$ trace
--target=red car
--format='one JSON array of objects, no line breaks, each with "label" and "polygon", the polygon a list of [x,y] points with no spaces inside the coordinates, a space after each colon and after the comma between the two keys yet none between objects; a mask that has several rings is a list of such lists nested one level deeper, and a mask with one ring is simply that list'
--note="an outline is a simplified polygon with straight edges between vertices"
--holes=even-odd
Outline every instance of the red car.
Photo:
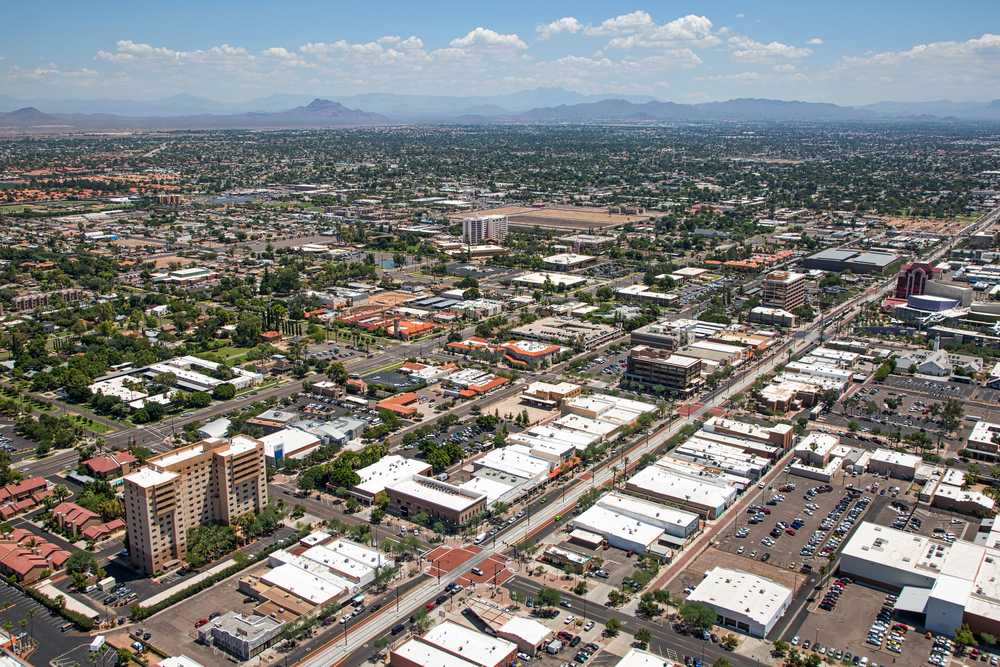
[{"label": "red car", "polygon": [[426,609],[429,610],[433,609],[435,605],[434,603],[429,603],[425,605]]},{"label": "red car", "polygon": [[786,533],[793,536],[796,534],[794,530],[790,528],[785,530]]},{"label": "red car", "polygon": [[198,628],[208,623],[208,619],[203,618],[195,623],[195,627]]}]

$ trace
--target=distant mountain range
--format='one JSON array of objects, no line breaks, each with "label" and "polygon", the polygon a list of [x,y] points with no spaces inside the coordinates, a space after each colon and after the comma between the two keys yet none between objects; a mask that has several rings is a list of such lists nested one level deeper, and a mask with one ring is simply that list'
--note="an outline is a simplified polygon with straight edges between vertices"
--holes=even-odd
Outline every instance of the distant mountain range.
[{"label": "distant mountain range", "polygon": [[110,128],[133,129],[181,129],[302,128],[354,125],[390,124],[388,118],[375,113],[349,109],[339,103],[316,99],[307,105],[279,112],[257,112],[223,115],[202,114],[198,115],[159,117],[131,117],[102,113],[89,114],[71,113],[45,113],[33,107],[27,107],[5,114],[0,114],[0,127],[33,128],[46,128],[71,127],[75,129],[101,129]]},{"label": "distant mountain range", "polygon": [[[584,95],[559,88],[539,88],[534,90],[495,96],[442,96],[371,93],[351,96],[327,96],[332,100],[351,108],[358,108],[384,115],[394,120],[445,120],[468,114],[518,114],[540,107],[578,104],[616,98],[638,103],[658,101],[651,96]],[[308,105],[314,96],[277,94],[240,103],[228,103],[184,94],[148,101],[99,99],[95,100],[19,99],[0,93],[0,112],[33,107],[50,114],[108,114],[130,117],[170,117],[208,114],[229,115],[248,113],[274,113]]]},{"label": "distant mountain range", "polygon": [[449,97],[374,93],[336,98],[332,100],[296,95],[274,95],[241,103],[226,103],[184,94],[151,101],[117,100],[24,100],[0,94],[0,127],[68,127],[76,129],[192,129],[293,128],[383,124],[407,122],[453,122],[471,124],[513,123],[690,122],[721,120],[760,120],[793,121],[898,119],[909,120],[1000,120],[1000,102],[886,102],[856,107],[822,103],[743,98],[719,102],[688,104],[661,101],[647,96],[583,95],[558,88],[542,88],[496,96]]}]

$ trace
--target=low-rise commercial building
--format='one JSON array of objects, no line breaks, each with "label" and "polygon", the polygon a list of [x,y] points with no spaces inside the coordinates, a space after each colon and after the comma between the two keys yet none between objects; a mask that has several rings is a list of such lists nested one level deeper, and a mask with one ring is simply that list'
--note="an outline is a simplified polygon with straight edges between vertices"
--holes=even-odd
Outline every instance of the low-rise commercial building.
[{"label": "low-rise commercial building", "polygon": [[217,646],[242,661],[251,659],[282,639],[285,625],[284,621],[254,614],[244,615],[231,610],[198,629],[199,639],[203,644]]},{"label": "low-rise commercial building", "polygon": [[412,517],[423,512],[434,522],[438,521],[455,526],[460,526],[487,509],[487,494],[472,491],[438,480],[420,475],[413,475],[387,486],[385,490],[390,500],[389,511],[397,516]]},{"label": "low-rise commercial building", "polygon": [[626,489],[631,492],[648,496],[649,498],[672,504],[689,511],[697,513],[703,517],[710,520],[719,518],[737,499],[737,489],[721,479],[708,476],[692,471],[686,474],[676,469],[666,469],[657,465],[653,465],[641,470],[626,481]]},{"label": "low-rise commercial building", "polygon": [[370,504],[375,495],[385,490],[385,488],[401,480],[417,475],[426,475],[432,471],[433,467],[424,461],[390,454],[369,466],[356,471],[360,479],[359,483],[350,489],[350,493],[366,504]]},{"label": "low-rise commercial building", "polygon": [[710,570],[686,600],[701,603],[716,610],[718,625],[760,638],[764,638],[785,612],[792,600],[792,590],[769,579],[738,570],[720,567]]},{"label": "low-rise commercial building", "polygon": [[884,476],[907,480],[916,479],[919,468],[924,464],[921,456],[902,453],[886,449],[878,449],[873,454],[868,464],[869,470]]},{"label": "low-rise commercial building", "polygon": [[582,386],[564,382],[553,384],[542,382],[532,382],[523,389],[521,396],[522,401],[548,409],[558,409],[567,401],[576,397],[582,393]]},{"label": "low-rise commercial building", "polygon": [[614,326],[583,321],[569,317],[545,317],[531,323],[519,326],[511,330],[511,334],[523,339],[539,341],[545,341],[561,345],[572,346],[580,342],[586,348],[592,349],[612,341],[623,333]]},{"label": "low-rise commercial building", "polygon": [[749,316],[749,321],[753,323],[765,324],[774,326],[791,327],[796,327],[796,316],[784,309],[760,306],[751,309]]},{"label": "low-rise commercial building", "polygon": [[998,460],[998,453],[1000,446],[993,438],[1000,439],[1000,424],[979,420],[974,426],[970,433],[965,447],[970,453],[972,458],[985,461],[994,462]]},{"label": "low-rise commercial building", "polygon": [[573,529],[598,535],[610,545],[616,548],[637,553],[667,554],[668,550],[683,547],[697,531],[700,525],[700,516],[694,513],[616,493],[612,493],[604,497],[573,520]]}]

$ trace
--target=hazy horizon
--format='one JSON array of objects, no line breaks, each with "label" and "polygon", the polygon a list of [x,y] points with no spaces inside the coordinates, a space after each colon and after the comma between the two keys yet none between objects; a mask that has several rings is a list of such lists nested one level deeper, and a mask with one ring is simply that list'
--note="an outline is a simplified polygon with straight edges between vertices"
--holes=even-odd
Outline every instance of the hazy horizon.
[{"label": "hazy horizon", "polygon": [[240,3],[199,3],[181,0],[168,8],[109,2],[92,6],[66,2],[11,5],[4,9],[10,25],[17,26],[0,45],[0,92],[21,99],[98,99],[151,101],[183,93],[231,104],[279,94],[332,98],[369,93],[388,93],[462,97],[494,96],[549,87],[587,95],[641,95],[683,104],[749,97],[859,106],[881,102],[988,101],[1000,90],[1000,36],[990,33],[982,18],[995,13],[995,4],[978,0],[947,6],[928,0],[915,2],[845,3],[804,7],[799,3],[779,2],[762,5],[724,0],[661,7],[601,2],[517,2],[476,6],[460,3],[437,3],[428,7],[399,2],[336,6],[309,0],[274,5],[256,0]]}]

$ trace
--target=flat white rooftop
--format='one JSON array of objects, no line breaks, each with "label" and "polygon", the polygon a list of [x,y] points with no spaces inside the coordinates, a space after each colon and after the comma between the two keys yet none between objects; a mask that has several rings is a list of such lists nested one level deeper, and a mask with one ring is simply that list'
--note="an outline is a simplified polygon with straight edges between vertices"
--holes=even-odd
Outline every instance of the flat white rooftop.
[{"label": "flat white rooftop", "polygon": [[430,629],[423,637],[423,641],[449,651],[453,654],[460,655],[466,660],[482,667],[497,667],[503,664],[512,651],[516,651],[516,644],[503,639],[490,636],[450,621],[446,621]]},{"label": "flat white rooftop", "polygon": [[160,471],[149,468],[145,468],[125,478],[125,479],[143,488],[148,488],[172,481],[178,477],[175,473]]},{"label": "flat white rooftop", "polygon": [[432,467],[425,462],[396,455],[384,457],[371,465],[356,471],[361,480],[354,488],[364,494],[374,496],[386,487],[415,474],[422,474]]},{"label": "flat white rooftop", "polygon": [[704,603],[719,609],[732,610],[764,626],[783,610],[785,603],[790,599],[791,590],[771,580],[738,570],[716,567],[706,575],[687,599]]}]

